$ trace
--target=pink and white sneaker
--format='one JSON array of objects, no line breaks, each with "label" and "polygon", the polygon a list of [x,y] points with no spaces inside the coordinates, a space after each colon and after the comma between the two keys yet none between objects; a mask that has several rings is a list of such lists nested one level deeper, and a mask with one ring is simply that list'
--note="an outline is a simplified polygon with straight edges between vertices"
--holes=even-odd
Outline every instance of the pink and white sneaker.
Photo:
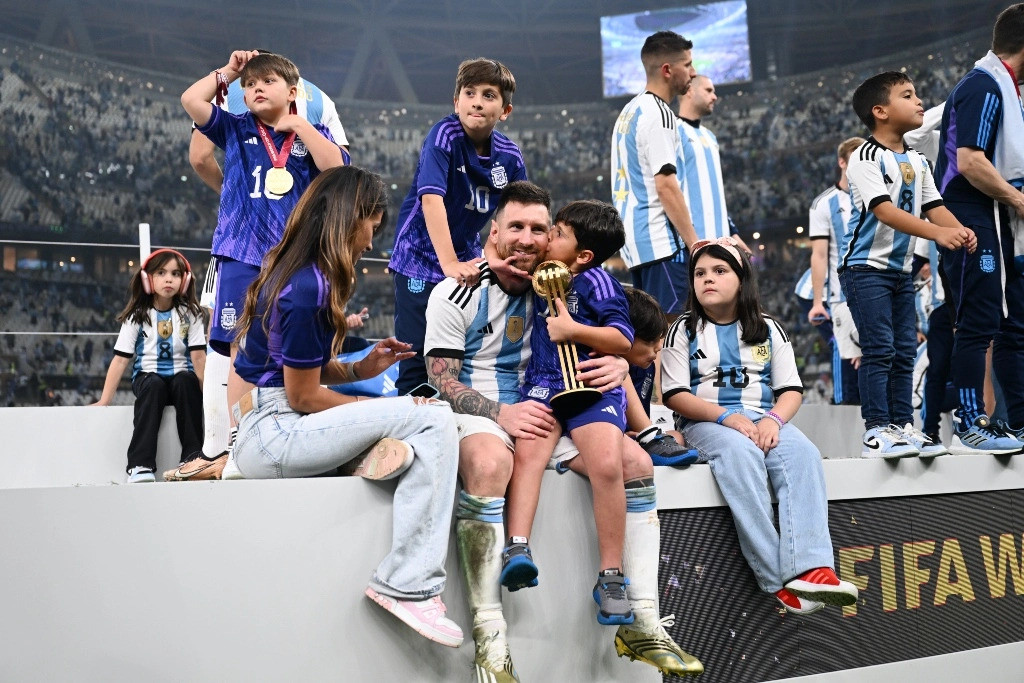
[{"label": "pink and white sneaker", "polygon": [[818,611],[824,607],[823,603],[802,598],[796,595],[785,588],[774,593],[777,599],[786,610],[791,613],[804,615]]},{"label": "pink and white sneaker", "polygon": [[368,597],[398,618],[424,637],[446,646],[456,648],[460,646],[464,639],[463,632],[456,623],[445,617],[446,608],[439,595],[422,600],[403,600],[384,595],[369,587],[364,591]]},{"label": "pink and white sneaker", "polygon": [[855,604],[858,598],[858,589],[852,583],[840,580],[832,569],[827,567],[819,567],[808,571],[785,584],[785,588],[800,598],[837,606],[845,606]]},{"label": "pink and white sneaker", "polygon": [[392,479],[401,475],[412,465],[414,458],[414,450],[407,442],[389,437],[384,437],[362,455],[352,461],[346,473],[372,480],[382,481]]}]

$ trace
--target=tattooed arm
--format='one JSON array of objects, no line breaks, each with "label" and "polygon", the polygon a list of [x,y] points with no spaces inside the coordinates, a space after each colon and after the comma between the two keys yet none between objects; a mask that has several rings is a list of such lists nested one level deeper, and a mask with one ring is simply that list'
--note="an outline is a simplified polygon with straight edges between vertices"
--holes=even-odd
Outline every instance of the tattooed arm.
[{"label": "tattooed arm", "polygon": [[429,382],[438,389],[441,398],[449,402],[456,413],[479,416],[493,420],[514,438],[533,439],[539,436],[545,436],[556,424],[549,407],[534,401],[526,401],[515,404],[504,404],[487,398],[474,389],[462,383],[458,380],[463,364],[461,359],[427,355],[426,366]]}]

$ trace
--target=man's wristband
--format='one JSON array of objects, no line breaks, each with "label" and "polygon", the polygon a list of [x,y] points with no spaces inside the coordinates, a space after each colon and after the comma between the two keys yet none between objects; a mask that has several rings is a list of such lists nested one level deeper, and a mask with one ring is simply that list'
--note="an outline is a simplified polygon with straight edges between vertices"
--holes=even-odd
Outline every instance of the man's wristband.
[{"label": "man's wristband", "polygon": [[777,423],[780,429],[786,424],[786,421],[781,418],[778,414],[773,411],[769,411],[764,414],[765,417],[770,419]]},{"label": "man's wristband", "polygon": [[717,424],[722,425],[728,417],[737,413],[737,411],[733,409],[727,409],[724,413],[719,416],[715,421]]}]

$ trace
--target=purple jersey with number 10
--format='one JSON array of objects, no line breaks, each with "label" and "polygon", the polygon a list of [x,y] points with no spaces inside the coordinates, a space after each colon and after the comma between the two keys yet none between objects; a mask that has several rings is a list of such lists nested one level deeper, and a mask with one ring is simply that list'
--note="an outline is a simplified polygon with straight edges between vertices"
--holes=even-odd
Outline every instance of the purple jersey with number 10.
[{"label": "purple jersey with number 10", "polygon": [[457,115],[451,114],[434,125],[426,137],[412,185],[399,213],[394,247],[389,265],[390,269],[405,276],[436,284],[445,278],[426,227],[421,200],[423,194],[439,195],[443,198],[455,253],[461,262],[481,256],[482,250],[479,233],[487,226],[503,189],[510,182],[527,179],[525,165],[519,148],[509,139],[497,131],[492,131],[490,156],[482,157],[477,154],[472,140],[467,137]]}]

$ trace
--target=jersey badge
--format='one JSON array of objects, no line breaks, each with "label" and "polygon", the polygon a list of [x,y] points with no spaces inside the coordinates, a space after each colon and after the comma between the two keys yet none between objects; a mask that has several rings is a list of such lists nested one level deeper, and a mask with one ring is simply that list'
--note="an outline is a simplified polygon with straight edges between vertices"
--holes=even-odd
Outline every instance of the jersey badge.
[{"label": "jersey badge", "polygon": [[533,386],[528,393],[529,398],[535,398],[543,400],[547,399],[550,393],[550,389],[546,387],[540,386]]},{"label": "jersey badge", "polygon": [[908,162],[900,162],[899,166],[902,177],[905,184],[908,185],[912,185],[916,176],[913,166]]},{"label": "jersey badge", "polygon": [[491,177],[493,185],[497,189],[503,189],[508,183],[508,179],[504,167],[500,165],[497,165],[491,168]]},{"label": "jersey badge", "polygon": [[183,322],[181,326],[180,331],[182,341],[187,341],[189,332],[190,326],[187,322]]},{"label": "jersey badge", "polygon": [[752,348],[752,356],[755,361],[762,363],[766,363],[770,358],[770,350],[769,345],[765,343],[766,344],[760,344]]},{"label": "jersey badge", "polygon": [[159,320],[157,324],[157,331],[161,339],[167,339],[173,334],[173,322],[170,320]]},{"label": "jersey badge", "polygon": [[523,339],[525,323],[523,316],[510,316],[507,321],[506,326],[505,335],[508,340],[513,343],[517,343]]},{"label": "jersey badge", "polygon": [[423,292],[425,288],[425,282],[423,279],[415,278],[409,278],[407,282],[407,287],[409,292],[416,294]]},{"label": "jersey badge", "polygon": [[995,265],[996,267],[995,259],[990,250],[984,250],[979,260],[979,265],[982,271],[986,273],[991,273],[995,271]]},{"label": "jersey badge", "polygon": [[308,154],[308,150],[302,141],[296,138],[290,152],[291,156],[300,157],[304,157]]},{"label": "jersey badge", "polygon": [[225,330],[229,330],[233,329],[236,323],[236,308],[229,306],[221,309],[220,316],[220,327]]},{"label": "jersey badge", "polygon": [[578,296],[575,292],[568,295],[565,302],[567,310],[574,315],[578,314],[579,303]]}]

